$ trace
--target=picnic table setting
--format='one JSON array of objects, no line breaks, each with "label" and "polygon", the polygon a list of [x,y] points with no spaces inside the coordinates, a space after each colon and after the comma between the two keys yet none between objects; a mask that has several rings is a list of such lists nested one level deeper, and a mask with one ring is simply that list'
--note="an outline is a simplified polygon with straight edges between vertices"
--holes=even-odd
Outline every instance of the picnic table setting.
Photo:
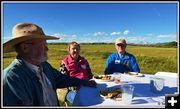
[{"label": "picnic table setting", "polygon": [[168,94],[176,94],[178,91],[179,82],[178,81],[178,77],[177,73],[165,72],[158,72],[155,74],[144,74],[133,72],[124,73],[114,72],[113,74],[105,75],[94,75],[93,79],[91,80],[95,80],[97,84],[96,88],[87,87],[85,86],[81,86],[75,97],[73,104],[73,106],[81,106],[100,107],[158,107],[165,107],[165,95]]}]

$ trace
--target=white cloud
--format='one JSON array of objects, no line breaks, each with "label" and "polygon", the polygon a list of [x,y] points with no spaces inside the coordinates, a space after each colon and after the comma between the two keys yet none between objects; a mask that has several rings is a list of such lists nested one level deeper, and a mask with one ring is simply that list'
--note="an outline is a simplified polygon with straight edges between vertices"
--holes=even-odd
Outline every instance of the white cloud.
[{"label": "white cloud", "polygon": [[76,38],[77,36],[78,35],[73,35],[75,34],[71,35],[71,37]]},{"label": "white cloud", "polygon": [[125,30],[123,33],[125,35],[127,35],[131,32],[129,30]]},{"label": "white cloud", "polygon": [[176,34],[165,34],[161,35],[163,34],[158,35],[152,34],[147,34],[143,36],[141,36],[127,37],[127,43],[133,43],[142,44],[153,43],[166,42],[174,40],[176,40],[177,37]]},{"label": "white cloud", "polygon": [[145,37],[139,36],[135,36],[137,37],[128,37],[126,41],[128,42],[126,43],[137,43],[135,44],[140,43],[145,43]]},{"label": "white cloud", "polygon": [[147,34],[145,35],[150,37],[155,35],[151,33],[149,34]]},{"label": "white cloud", "polygon": [[[108,43],[114,43],[114,42],[116,38],[116,37],[113,36],[116,35],[117,35],[117,38],[120,33],[122,36],[122,38],[126,39],[127,43],[144,44],[156,43],[161,42],[166,42],[174,40],[177,40],[177,35],[175,34],[147,34],[140,36],[129,36],[126,34],[129,34],[129,30],[125,30],[125,31],[121,33],[122,32],[112,32],[108,34],[109,33],[102,32],[98,32],[90,33],[78,36],[75,34],[69,35],[71,34],[65,34],[55,33],[54,36],[56,36],[60,37],[60,41],[58,42],[65,42],[78,41],[80,43],[89,43],[98,42],[103,43],[101,42]],[[95,36],[93,37],[88,37],[90,36]],[[84,36],[86,37],[81,37]],[[126,35],[124,35],[125,33]],[[99,37],[100,36],[102,37]]]},{"label": "white cloud", "polygon": [[51,35],[54,36],[59,37],[60,35],[60,33],[55,33]]},{"label": "white cloud", "polygon": [[[72,35],[68,34],[56,33],[51,36],[54,36],[61,38],[58,40],[61,40],[63,42],[68,42],[75,41],[77,37],[77,35],[73,34]],[[53,42],[59,42],[57,40]]]},{"label": "white cloud", "polygon": [[86,33],[88,34],[84,34],[83,36],[92,36],[92,33]]},{"label": "white cloud", "polygon": [[54,36],[62,38],[76,38],[78,36],[74,34],[72,35],[66,34],[56,33],[51,36]]},{"label": "white cloud", "polygon": [[104,32],[96,32],[94,33],[89,33],[82,35],[85,36],[107,36],[108,34]]},{"label": "white cloud", "polygon": [[161,38],[176,38],[177,37],[176,34],[166,34],[162,35],[163,34],[159,35],[156,37]]},{"label": "white cloud", "polygon": [[120,35],[122,33],[120,32],[113,32],[109,35]]},{"label": "white cloud", "polygon": [[104,32],[96,32],[92,35],[95,36],[107,36],[108,34]]}]

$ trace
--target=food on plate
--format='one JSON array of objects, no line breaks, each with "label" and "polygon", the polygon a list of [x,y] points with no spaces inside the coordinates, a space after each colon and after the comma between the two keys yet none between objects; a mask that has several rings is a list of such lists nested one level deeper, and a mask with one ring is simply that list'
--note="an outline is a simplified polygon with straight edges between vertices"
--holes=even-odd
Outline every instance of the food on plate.
[{"label": "food on plate", "polygon": [[110,80],[111,76],[105,75],[103,75],[102,80]]},{"label": "food on plate", "polygon": [[120,83],[120,79],[115,78],[114,81],[116,84]]},{"label": "food on plate", "polygon": [[102,76],[100,75],[94,75],[94,78],[97,79],[102,79]]},{"label": "food on plate", "polygon": [[103,98],[107,98],[117,100],[121,100],[122,96],[122,89],[120,88],[106,88],[108,89],[100,90],[100,94]]},{"label": "food on plate", "polygon": [[95,75],[94,78],[97,79],[98,79],[106,81],[112,80],[113,82],[114,78],[112,76],[108,75]]}]

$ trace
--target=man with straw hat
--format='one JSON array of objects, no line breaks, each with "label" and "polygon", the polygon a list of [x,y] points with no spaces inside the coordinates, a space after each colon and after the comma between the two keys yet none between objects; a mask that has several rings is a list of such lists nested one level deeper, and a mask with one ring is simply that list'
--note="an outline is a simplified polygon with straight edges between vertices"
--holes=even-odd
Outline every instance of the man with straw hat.
[{"label": "man with straw hat", "polygon": [[73,86],[78,86],[83,85],[91,87],[96,87],[96,82],[92,81],[83,80],[67,76],[60,73],[50,65],[47,61],[47,53],[48,49],[46,41],[47,40],[59,39],[59,38],[52,36],[45,35],[42,29],[38,26],[34,24],[30,23],[20,23],[16,25],[15,25],[12,31],[12,39],[8,41],[3,44],[4,52],[9,52],[16,51],[17,53],[17,57],[3,72],[3,105],[6,106],[58,106],[58,102],[57,98],[56,91],[57,88],[61,88]]},{"label": "man with straw hat", "polygon": [[119,72],[119,73],[134,72],[138,72],[136,73],[140,72],[139,66],[138,65],[136,61],[136,58],[131,54],[125,51],[127,44],[125,39],[121,38],[117,38],[115,42],[115,47],[117,51],[113,54],[111,54],[108,58],[106,62],[106,67],[104,73],[107,74],[111,74]]}]

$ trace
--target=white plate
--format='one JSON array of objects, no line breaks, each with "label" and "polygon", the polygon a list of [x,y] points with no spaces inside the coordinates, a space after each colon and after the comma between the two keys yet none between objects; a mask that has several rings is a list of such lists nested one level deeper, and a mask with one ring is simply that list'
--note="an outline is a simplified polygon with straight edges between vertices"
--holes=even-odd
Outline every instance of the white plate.
[{"label": "white plate", "polygon": [[128,74],[133,75],[137,75],[139,73],[137,72],[128,72]]},{"label": "white plate", "polygon": [[144,77],[145,75],[140,73],[134,72],[129,72],[128,74],[131,76],[140,77]]}]

